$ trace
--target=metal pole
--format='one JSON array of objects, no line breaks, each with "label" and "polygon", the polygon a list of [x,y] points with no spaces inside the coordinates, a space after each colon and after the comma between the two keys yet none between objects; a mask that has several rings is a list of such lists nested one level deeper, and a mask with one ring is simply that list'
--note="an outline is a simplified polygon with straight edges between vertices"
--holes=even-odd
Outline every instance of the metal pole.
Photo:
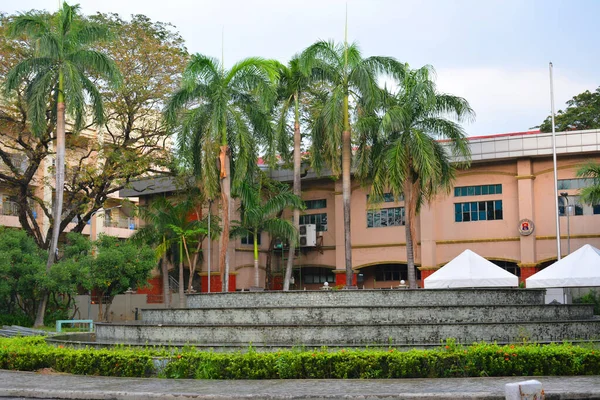
[{"label": "metal pole", "polygon": [[555,111],[554,100],[553,77],[553,65],[550,61],[549,65],[550,85],[551,109],[552,135],[553,163],[554,179],[554,190],[555,208],[556,230],[557,257],[557,261],[561,259],[560,227],[559,219],[558,190],[557,162],[555,128]]},{"label": "metal pole", "polygon": [[570,207],[569,202],[567,197],[567,242],[568,246],[567,255],[570,254]]},{"label": "metal pole", "polygon": [[211,237],[211,208],[212,200],[209,200],[208,217],[208,246],[207,250],[208,256],[208,260],[207,264],[208,268],[208,277],[207,281],[208,283],[207,292],[210,293],[211,291]]}]

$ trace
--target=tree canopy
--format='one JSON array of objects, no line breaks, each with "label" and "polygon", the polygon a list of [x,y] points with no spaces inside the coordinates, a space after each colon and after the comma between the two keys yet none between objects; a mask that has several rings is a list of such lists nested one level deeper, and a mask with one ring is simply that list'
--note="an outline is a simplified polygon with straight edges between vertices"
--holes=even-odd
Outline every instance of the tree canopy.
[{"label": "tree canopy", "polygon": [[[600,128],[600,86],[595,91],[591,92],[588,90],[575,96],[566,103],[567,105],[566,109],[557,111],[555,118],[555,130],[559,132],[564,131],[594,129]],[[542,132],[552,132],[551,116],[548,116],[539,127]]]}]

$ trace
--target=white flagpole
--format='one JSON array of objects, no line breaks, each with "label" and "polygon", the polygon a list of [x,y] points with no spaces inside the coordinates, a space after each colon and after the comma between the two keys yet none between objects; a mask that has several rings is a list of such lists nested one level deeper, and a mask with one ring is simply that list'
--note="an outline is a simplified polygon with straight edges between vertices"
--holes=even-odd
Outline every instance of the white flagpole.
[{"label": "white flagpole", "polygon": [[556,229],[557,253],[557,260],[561,260],[561,249],[560,226],[559,214],[558,193],[557,159],[556,148],[555,118],[554,94],[553,83],[553,65],[550,61],[549,65],[550,85],[551,109],[552,135],[553,163],[554,179],[554,193],[555,207]]}]

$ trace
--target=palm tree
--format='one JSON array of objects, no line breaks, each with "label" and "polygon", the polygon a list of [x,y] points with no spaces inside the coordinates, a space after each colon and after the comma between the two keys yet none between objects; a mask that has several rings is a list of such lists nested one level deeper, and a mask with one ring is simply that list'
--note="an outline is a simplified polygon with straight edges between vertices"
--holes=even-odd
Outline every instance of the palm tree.
[{"label": "palm tree", "polygon": [[[230,224],[231,184],[235,187],[242,181],[249,171],[255,168],[257,155],[257,140],[273,143],[268,106],[274,101],[275,91],[273,84],[278,77],[277,63],[259,58],[248,58],[237,63],[229,71],[217,60],[197,53],[192,58],[185,70],[181,89],[173,95],[166,107],[165,114],[167,120],[171,125],[180,125],[179,152],[186,165],[192,169],[206,190],[209,199],[214,198],[219,189],[216,184],[218,175],[220,185],[223,229],[222,230],[219,263],[223,291],[227,291],[228,283],[228,252]],[[269,145],[269,158],[274,158],[275,149]],[[232,181],[230,155],[235,167]]]},{"label": "palm tree", "polygon": [[375,104],[381,90],[377,85],[378,74],[383,73],[400,80],[404,74],[404,65],[389,57],[376,57],[362,58],[359,48],[355,43],[349,45],[346,40],[343,45],[331,42],[319,41],[307,48],[301,55],[301,69],[307,74],[317,70],[321,81],[328,86],[329,94],[317,121],[313,124],[311,154],[313,167],[319,172],[324,162],[328,164],[334,174],[339,175],[341,165],[344,224],[346,287],[351,287],[353,279],[351,245],[350,223],[351,211],[350,207],[352,154],[351,139],[351,118],[352,106],[360,102],[369,107]]},{"label": "palm tree", "polygon": [[[399,90],[393,94],[387,92],[381,97],[379,109],[365,116],[358,122],[359,139],[357,175],[362,179],[368,179],[372,182],[371,197],[375,202],[382,200],[386,191],[390,191],[395,198],[404,197],[406,216],[405,226],[409,288],[416,288],[414,261],[416,244],[415,219],[421,205],[443,190],[449,191],[455,176],[455,170],[457,166],[452,158],[460,160],[466,167],[470,161],[470,150],[465,132],[459,123],[474,119],[475,114],[464,98],[438,92],[431,78],[433,71],[429,66],[417,70],[407,71],[403,79],[399,81]],[[437,139],[446,139],[443,143]]]},{"label": "palm tree", "polygon": [[185,307],[184,288],[185,289],[183,259],[186,254],[190,268],[189,287],[193,278],[192,263],[188,246],[191,242],[200,241],[199,235],[205,232],[197,220],[190,220],[189,216],[192,209],[192,203],[186,200],[177,202],[173,202],[163,198],[156,198],[147,209],[142,209],[140,213],[142,217],[148,224],[137,231],[132,238],[141,241],[156,245],[156,254],[161,260],[163,279],[163,296],[168,307],[168,253],[173,244],[178,246],[179,275],[179,307]]},{"label": "palm tree", "polygon": [[[294,127],[293,136],[293,169],[294,173],[293,186],[293,193],[299,198],[301,198],[301,144],[300,115],[301,99],[309,88],[311,83],[312,70],[310,75],[304,73],[300,68],[300,61],[299,56],[294,56],[290,61],[288,66],[281,66],[279,78],[278,93],[280,104],[279,114],[276,126],[277,142],[280,148],[280,154],[284,155],[288,151],[289,147],[288,121],[290,120],[290,114],[293,114]],[[292,272],[294,255],[295,251],[295,241],[290,241],[289,252],[284,281],[283,291],[288,291]],[[293,213],[293,222],[295,229],[299,231],[300,208],[294,208]]]},{"label": "palm tree", "polygon": [[233,237],[249,236],[253,237],[254,261],[254,269],[255,273],[254,286],[259,287],[259,278],[258,237],[263,231],[283,240],[288,240],[292,243],[298,239],[298,228],[290,221],[279,217],[282,211],[289,208],[300,210],[304,208],[303,203],[299,196],[290,191],[287,185],[270,179],[263,173],[258,171],[253,179],[248,179],[242,182],[236,192],[241,201],[239,212],[241,220],[230,230]]},{"label": "palm tree", "polygon": [[[48,102],[50,102],[51,116],[56,123],[56,173],[55,196],[52,213],[53,227],[50,243],[47,270],[54,264],[60,231],[63,199],[65,152],[65,125],[66,113],[72,117],[74,130],[79,131],[83,127],[86,108],[86,99],[89,99],[92,113],[96,124],[102,124],[104,117],[101,95],[90,76],[100,77],[114,83],[118,82],[120,75],[113,61],[106,54],[89,49],[93,43],[107,38],[107,30],[101,26],[89,23],[78,14],[79,5],[69,6],[65,1],[58,13],[50,16],[43,14],[27,13],[16,17],[10,28],[10,34],[15,37],[22,37],[31,42],[35,54],[17,64],[7,75],[5,89],[7,96],[22,85],[26,85],[25,93],[31,129],[34,134],[41,134],[46,128]],[[47,299],[45,294],[39,306],[34,326],[42,326]]]},{"label": "palm tree", "polygon": [[582,202],[592,205],[600,204],[600,164],[593,162],[589,162],[578,169],[577,176],[581,178],[586,178],[591,180],[591,185],[581,189],[580,193]]}]

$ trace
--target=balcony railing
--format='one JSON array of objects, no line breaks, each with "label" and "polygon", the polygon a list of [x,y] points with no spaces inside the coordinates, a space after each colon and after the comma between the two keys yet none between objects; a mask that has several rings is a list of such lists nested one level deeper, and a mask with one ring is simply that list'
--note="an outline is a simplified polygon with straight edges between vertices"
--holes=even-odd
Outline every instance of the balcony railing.
[{"label": "balcony railing", "polygon": [[7,200],[5,200],[0,203],[0,215],[7,216],[18,216],[18,210],[17,203],[12,201]]},{"label": "balcony railing", "polygon": [[137,224],[134,218],[110,218],[106,217],[104,221],[104,226],[107,227],[126,229],[134,230],[138,228]]}]

